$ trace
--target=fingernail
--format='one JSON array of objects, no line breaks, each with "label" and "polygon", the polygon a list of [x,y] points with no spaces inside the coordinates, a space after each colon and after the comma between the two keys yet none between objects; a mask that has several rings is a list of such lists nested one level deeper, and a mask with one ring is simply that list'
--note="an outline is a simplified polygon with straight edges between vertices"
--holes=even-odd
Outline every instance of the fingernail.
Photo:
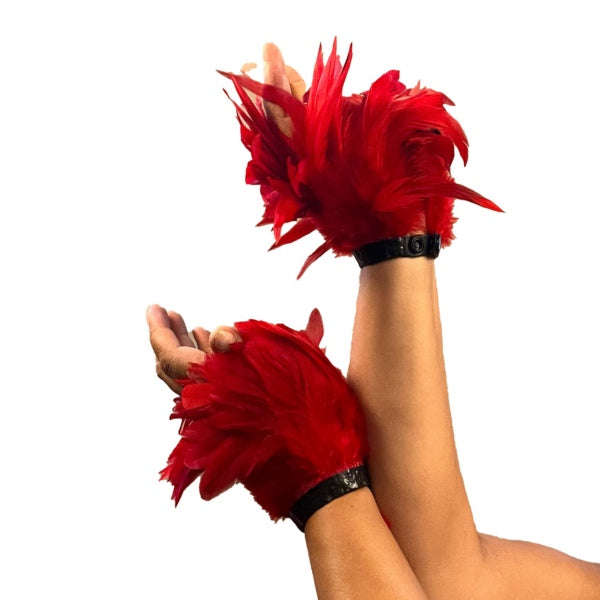
[{"label": "fingernail", "polygon": [[213,340],[213,349],[219,352],[224,352],[229,350],[229,346],[236,341],[235,337],[230,331],[224,330],[219,330],[216,334]]}]

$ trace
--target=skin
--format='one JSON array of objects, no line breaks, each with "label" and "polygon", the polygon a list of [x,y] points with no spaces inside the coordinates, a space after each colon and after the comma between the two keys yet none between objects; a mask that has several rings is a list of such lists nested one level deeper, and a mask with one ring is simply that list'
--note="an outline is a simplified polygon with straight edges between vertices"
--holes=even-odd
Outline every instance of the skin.
[{"label": "skin", "polygon": [[330,503],[317,512],[309,519],[305,531],[305,537],[318,597],[322,599],[347,599],[426,600],[427,597],[407,561],[382,518],[372,493],[368,488],[363,488]]},{"label": "skin", "polygon": [[379,507],[390,521],[394,536],[430,598],[448,600],[468,598],[474,600],[502,599],[589,600],[600,598],[600,566],[582,561],[542,546],[497,538],[477,532],[460,471],[452,427],[442,347],[442,334],[433,261],[428,258],[391,260],[361,270],[348,379],[358,392],[366,416],[371,455],[370,468],[374,494]]},{"label": "skin", "polygon": [[[391,532],[429,598],[444,600],[534,599],[589,600],[600,598],[600,565],[579,560],[540,545],[501,539],[480,533],[476,530],[459,466],[452,426],[443,353],[437,289],[433,261],[422,259],[397,259],[361,269],[348,379],[358,392],[366,416],[371,454],[370,467],[374,498],[391,525]],[[235,337],[235,330],[220,327],[211,337],[204,329],[192,332],[198,348],[194,349],[182,320],[175,312],[161,316],[163,327],[170,327],[171,333],[154,334],[153,347],[157,356],[157,374],[176,392],[178,387],[173,378],[183,377],[192,353],[210,352],[222,331]],[[264,50],[266,81],[293,92],[279,48],[269,43]],[[289,118],[275,107],[266,104],[266,111],[284,133],[289,133]],[[158,319],[153,308],[149,322]],[[162,345],[169,336],[171,346]]]}]

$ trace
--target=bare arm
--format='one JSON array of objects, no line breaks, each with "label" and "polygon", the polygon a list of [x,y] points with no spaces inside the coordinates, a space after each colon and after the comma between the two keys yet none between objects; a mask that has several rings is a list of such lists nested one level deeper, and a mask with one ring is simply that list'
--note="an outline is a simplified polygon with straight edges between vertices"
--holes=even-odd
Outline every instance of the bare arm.
[{"label": "bare arm", "polygon": [[348,378],[361,398],[367,421],[370,449],[370,468],[375,497],[382,512],[390,520],[392,532],[427,591],[440,592],[458,588],[483,566],[479,542],[459,468],[454,441],[447,393],[442,351],[434,300],[435,289],[433,261],[426,258],[392,260],[362,269],[361,274]]},{"label": "bare arm", "polygon": [[371,448],[370,467],[375,497],[382,512],[390,520],[393,533],[430,598],[532,598],[600,598],[600,574],[597,567],[540,546],[479,535],[476,530],[460,471],[453,434],[442,347],[442,338],[433,261],[424,259],[399,259],[364,268],[361,273],[349,373],[350,382],[358,390],[366,414]]},{"label": "bare arm", "polygon": [[367,598],[375,600],[425,600],[426,596],[413,572],[383,520],[370,490],[364,488],[333,501],[313,515],[306,525],[306,542],[319,600],[363,600]]},{"label": "bare arm", "polygon": [[501,598],[532,599],[595,600],[600,598],[600,565],[579,560],[553,549],[529,542],[508,540],[481,534],[482,547],[488,570],[488,589],[499,591],[494,597]]}]

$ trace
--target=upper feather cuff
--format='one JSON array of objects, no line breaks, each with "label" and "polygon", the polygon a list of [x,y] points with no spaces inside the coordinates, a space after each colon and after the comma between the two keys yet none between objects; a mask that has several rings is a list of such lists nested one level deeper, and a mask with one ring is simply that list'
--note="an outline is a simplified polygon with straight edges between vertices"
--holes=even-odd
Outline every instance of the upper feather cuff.
[{"label": "upper feather cuff", "polygon": [[[335,43],[326,63],[320,48],[315,66],[311,86],[302,101],[281,89],[255,81],[245,74],[221,73],[233,82],[240,101],[235,103],[243,144],[252,154],[246,170],[246,183],[260,185],[265,208],[261,224],[273,225],[276,247],[292,242],[316,230],[324,236],[324,243],[309,256],[300,273],[330,248],[337,255],[348,255],[361,246],[377,240],[414,233],[438,233],[445,247],[453,240],[452,227],[455,221],[452,211],[454,199],[463,199],[493,210],[501,210],[496,204],[453,180],[449,172],[456,147],[465,164],[468,157],[468,141],[460,125],[444,107],[453,104],[444,94],[418,85],[410,89],[399,80],[399,70],[390,70],[375,81],[367,92],[344,97],[342,90],[351,62],[352,46],[342,66]],[[289,116],[292,126],[290,135],[282,132],[266,113],[264,102],[276,104]],[[282,228],[288,223],[295,224],[284,233]]]}]

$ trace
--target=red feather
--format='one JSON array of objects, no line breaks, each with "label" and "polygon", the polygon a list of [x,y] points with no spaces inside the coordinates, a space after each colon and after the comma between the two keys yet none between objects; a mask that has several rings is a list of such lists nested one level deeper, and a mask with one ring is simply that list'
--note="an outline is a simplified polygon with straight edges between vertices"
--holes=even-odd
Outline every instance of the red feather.
[{"label": "red feather", "polygon": [[[450,174],[455,146],[466,164],[468,156],[468,142],[460,125],[444,108],[452,103],[444,94],[427,88],[407,88],[399,79],[399,72],[392,69],[375,81],[367,92],[343,97],[342,90],[352,58],[352,46],[343,67],[339,59],[335,42],[326,64],[320,48],[313,74],[312,85],[303,103],[281,89],[254,81],[249,76],[221,72],[233,82],[242,103],[236,107],[243,143],[251,153],[246,182],[260,185],[265,209],[260,225],[273,224],[276,247],[292,242],[317,229],[325,238],[325,243],[309,257],[302,271],[329,249],[337,255],[348,255],[361,246],[372,241],[418,232],[440,233],[444,247],[453,239],[452,227],[455,221],[452,210],[455,199],[463,199],[500,212],[499,206],[470,189],[455,183]],[[290,117],[294,128],[290,136],[284,135],[268,117],[263,106],[263,100],[279,105]],[[282,234],[283,225],[297,222],[289,232]]]},{"label": "red feather", "polygon": [[365,463],[367,451],[364,421],[356,397],[347,384],[341,372],[330,363],[318,345],[323,334],[321,315],[315,310],[311,315],[306,330],[298,332],[287,327],[254,320],[235,324],[243,341],[232,346],[230,352],[210,354],[202,365],[191,365],[188,381],[176,403],[172,417],[182,419],[179,442],[171,454],[166,468],[161,471],[161,479],[168,479],[174,486],[173,497],[177,504],[185,489],[200,476],[200,493],[203,499],[211,499],[238,482],[243,483],[274,520],[287,517],[294,502],[319,482],[339,472]]}]

